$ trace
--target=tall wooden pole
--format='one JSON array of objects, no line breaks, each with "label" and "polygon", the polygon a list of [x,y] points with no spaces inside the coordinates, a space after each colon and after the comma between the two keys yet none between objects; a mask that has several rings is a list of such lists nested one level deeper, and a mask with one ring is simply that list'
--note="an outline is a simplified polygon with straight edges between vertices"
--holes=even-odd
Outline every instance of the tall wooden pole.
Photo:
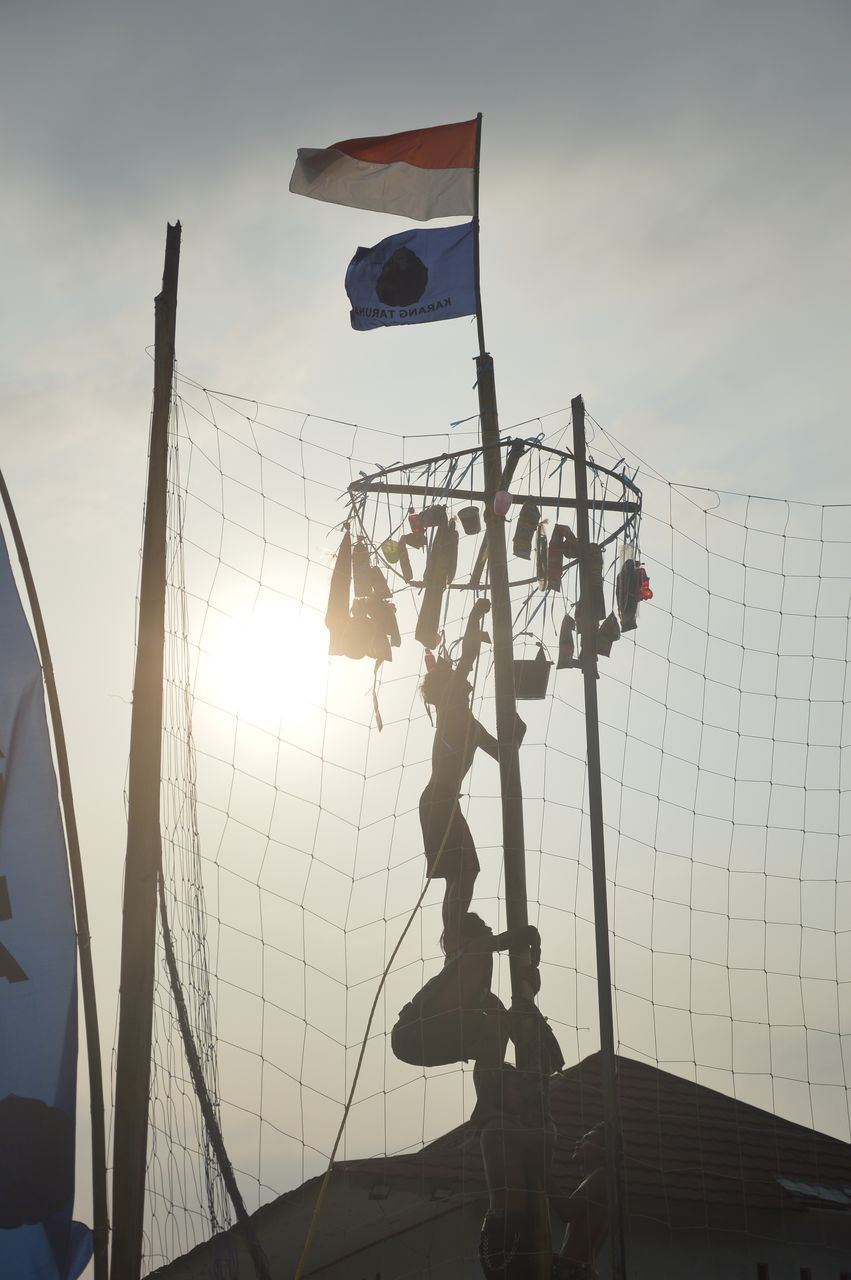
[{"label": "tall wooden pole", "polygon": [[166,555],[166,511],[169,414],[172,390],[181,227],[179,222],[167,228],[162,292],[155,298],[155,353],[154,390],[140,590],[139,625],[132,712],[128,790],[128,833],[125,868],[120,986],[120,1009],[116,1069],[113,1204],[112,1275],[118,1280],[139,1280],[141,1262],[147,1146],[157,901],[157,875],[160,864],[160,785]]},{"label": "tall wooden pole", "polygon": [[[516,730],[516,701],[514,683],[512,621],[504,517],[495,515],[493,499],[502,481],[502,470],[493,363],[491,356],[486,353],[476,360],[486,498],[485,518],[492,607],[492,625],[497,736],[499,744],[506,904],[506,918],[509,929],[520,928],[528,923],[522,786]],[[528,950],[511,954],[512,996],[528,1000],[533,997],[527,979],[517,965],[529,962]],[[534,1069],[534,1063],[517,1062],[523,1069]]]},{"label": "tall wooden pole", "polygon": [[[479,352],[476,362],[485,489],[485,518],[487,554],[490,574],[497,737],[499,744],[507,924],[510,930],[528,924],[522,789],[516,733],[516,703],[514,683],[512,621],[504,519],[494,512],[494,497],[504,484],[493,359],[485,349],[480,276],[479,182],[482,114],[477,115],[474,227],[475,279]],[[529,1001],[534,997],[520,966],[529,961],[528,950],[510,954],[513,999]],[[540,1059],[536,1051],[529,1061],[517,1061],[522,1069],[532,1070]],[[505,475],[512,474],[519,458],[515,458]],[[521,1059],[525,1056],[518,1045]]]},{"label": "tall wooden pole", "polygon": [[579,569],[581,598],[587,603],[576,618],[581,642],[581,661],[584,682],[588,788],[600,1035],[601,1082],[606,1133],[607,1174],[612,1280],[626,1280],[622,1182],[622,1145],[620,1125],[611,991],[612,987],[610,958],[598,715],[596,634],[599,621],[587,605],[594,595],[593,568],[589,555],[590,537],[589,529],[584,404],[581,395],[571,401],[575,479],[577,538],[580,546]]},{"label": "tall wooden pole", "polygon": [[42,666],[53,733],[73,895],[87,1051],[90,1097],[92,1168],[94,1263],[94,1280],[108,1280],[108,1224],[105,1123],[102,1064],[90,935],[84,879],[66,742],[51,656],[39,600],[23,539],[5,479],[0,471],[0,492],[9,522],[28,596]]},{"label": "tall wooden pole", "polygon": [[[480,271],[479,185],[482,116],[478,113],[474,178],[475,186],[474,229],[475,280],[479,352],[476,363],[485,490],[485,529],[491,593],[496,721],[499,757],[507,928],[512,930],[526,926],[528,919],[522,785],[516,727],[512,619],[504,518],[494,512],[494,497],[504,484],[493,360],[485,347]],[[509,954],[517,1068],[541,1081],[541,1054],[533,992],[529,982],[530,950],[514,947]],[[532,1216],[536,1251],[530,1276],[534,1280],[549,1280],[552,1268],[552,1241],[548,1207],[545,1170],[542,1166],[537,1187],[528,1189],[534,1196]],[[542,1086],[537,1089],[540,1128],[543,1132],[545,1104]],[[520,454],[506,461],[506,474],[512,475]]]}]

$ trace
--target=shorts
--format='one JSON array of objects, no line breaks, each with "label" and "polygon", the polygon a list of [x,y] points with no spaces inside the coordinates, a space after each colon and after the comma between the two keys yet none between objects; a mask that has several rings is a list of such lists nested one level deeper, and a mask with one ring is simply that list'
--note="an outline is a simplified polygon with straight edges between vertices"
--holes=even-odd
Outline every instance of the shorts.
[{"label": "shorts", "polygon": [[505,1007],[497,997],[489,992],[481,1007],[463,1010],[459,1007],[423,1015],[412,1002],[406,1005],[391,1032],[391,1047],[396,1058],[411,1065],[432,1067],[474,1060],[478,1055],[479,1047],[489,1018],[506,1015]]},{"label": "shorts", "polygon": [[419,808],[428,872],[434,879],[456,879],[465,873],[476,876],[480,868],[471,832],[456,799],[433,799],[427,789],[420,799]]}]

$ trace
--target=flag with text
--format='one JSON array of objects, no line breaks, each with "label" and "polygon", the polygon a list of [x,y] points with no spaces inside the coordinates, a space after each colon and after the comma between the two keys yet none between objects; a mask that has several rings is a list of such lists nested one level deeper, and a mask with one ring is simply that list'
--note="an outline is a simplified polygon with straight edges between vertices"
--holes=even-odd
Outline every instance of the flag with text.
[{"label": "flag with text", "polygon": [[347,268],[345,286],[351,305],[351,324],[354,329],[364,331],[382,327],[416,324],[474,315],[476,308],[474,227],[472,223],[446,227],[410,230],[387,238],[369,248],[360,247]]}]

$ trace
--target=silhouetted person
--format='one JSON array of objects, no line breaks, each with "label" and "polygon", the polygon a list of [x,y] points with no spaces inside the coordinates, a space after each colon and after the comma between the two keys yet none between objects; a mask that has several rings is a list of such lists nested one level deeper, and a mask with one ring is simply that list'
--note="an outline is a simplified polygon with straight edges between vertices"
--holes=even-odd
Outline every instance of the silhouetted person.
[{"label": "silhouetted person", "polygon": [[[446,880],[443,908],[443,923],[448,955],[457,948],[460,937],[460,924],[470,905],[479,863],[472,835],[459,805],[461,787],[479,747],[495,760],[499,759],[498,742],[473,715],[470,706],[472,690],[468,677],[478,657],[482,640],[481,620],[491,606],[482,599],[474,604],[465,631],[460,658],[456,666],[443,657],[422,681],[422,695],[425,702],[436,708],[436,723],[432,757],[432,775],[418,803],[428,872],[432,878]],[[527,726],[517,717],[516,738],[521,742]]]},{"label": "silhouetted person", "polygon": [[595,1259],[605,1239],[608,1223],[602,1126],[598,1126],[578,1142],[573,1158],[580,1160],[585,1176],[574,1192],[568,1196],[554,1178],[552,1165],[557,1130],[546,1113],[542,1123],[529,1124],[529,1099],[524,1097],[525,1088],[534,1082],[523,1079],[521,1073],[506,1065],[500,1075],[501,1111],[488,1120],[481,1132],[480,1142],[489,1195],[489,1208],[482,1226],[479,1249],[481,1267],[486,1280],[527,1280],[535,1274],[535,1254],[550,1243],[535,1239],[536,1206],[532,1196],[546,1194],[550,1205],[566,1224],[561,1250],[552,1260],[552,1280],[592,1280],[596,1276]]},{"label": "silhouetted person", "polygon": [[461,945],[447,954],[444,966],[403,1009],[391,1033],[391,1046],[396,1057],[412,1065],[433,1066],[473,1060],[477,1102],[472,1121],[481,1126],[498,1108],[497,1083],[511,1031],[511,1017],[500,999],[492,991],[493,953],[514,948],[531,948],[533,971],[529,981],[537,989],[537,968],[540,958],[540,937],[534,925],[497,934],[475,913],[466,913],[461,926]]}]

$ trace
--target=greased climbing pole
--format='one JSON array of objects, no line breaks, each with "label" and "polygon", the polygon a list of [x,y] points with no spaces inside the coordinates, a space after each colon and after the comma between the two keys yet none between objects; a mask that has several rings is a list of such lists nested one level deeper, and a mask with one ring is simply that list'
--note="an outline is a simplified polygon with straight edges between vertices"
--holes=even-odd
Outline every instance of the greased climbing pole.
[{"label": "greased climbing pole", "polygon": [[[500,773],[506,916],[511,937],[512,1027],[517,1065],[535,1100],[526,1122],[542,1132],[546,1126],[546,1061],[542,1061],[540,1017],[535,1009],[529,946],[522,941],[528,918],[522,784],[516,727],[515,622],[512,616],[522,589],[530,596],[553,608],[567,570],[575,568],[576,619],[565,613],[558,667],[582,668],[585,685],[593,875],[594,879],[604,1104],[607,1132],[613,1136],[607,1146],[613,1275],[624,1277],[620,1153],[609,959],[596,698],[597,655],[607,653],[620,628],[614,613],[607,615],[602,577],[603,547],[613,543],[627,549],[615,592],[623,628],[634,627],[636,584],[640,581],[636,547],[642,495],[626,475],[586,460],[582,398],[573,401],[574,448],[572,453],[533,439],[499,439],[492,359],[486,354],[477,359],[482,435],[480,447],[393,467],[358,479],[349,486],[352,514],[364,555],[373,554],[413,587],[432,591],[429,625],[418,637],[428,647],[426,632],[437,636],[442,594],[434,600],[435,568],[446,539],[435,532],[430,549],[422,528],[455,528],[444,504],[483,503],[485,530],[469,574],[441,576],[440,591],[489,592],[492,604],[493,663]],[[551,1275],[551,1241],[541,1142],[540,1179],[528,1202],[534,1225],[536,1279]],[[523,506],[514,526],[514,555],[528,560],[535,542],[534,576],[509,578],[505,517],[511,509],[510,486]],[[399,536],[392,522],[383,543],[380,532],[393,495],[426,505],[419,515],[409,506],[408,518],[415,532]],[[415,573],[405,544],[427,554],[421,581]],[[588,470],[594,478],[594,538],[589,521]],[[573,657],[573,630],[578,630],[581,646],[579,659]],[[572,469],[576,495],[562,492]],[[542,492],[529,487],[547,473]],[[575,512],[576,536],[564,520]],[[404,506],[396,523],[405,526]],[[462,525],[469,509],[458,512]],[[544,531],[553,517],[549,539]]]}]

